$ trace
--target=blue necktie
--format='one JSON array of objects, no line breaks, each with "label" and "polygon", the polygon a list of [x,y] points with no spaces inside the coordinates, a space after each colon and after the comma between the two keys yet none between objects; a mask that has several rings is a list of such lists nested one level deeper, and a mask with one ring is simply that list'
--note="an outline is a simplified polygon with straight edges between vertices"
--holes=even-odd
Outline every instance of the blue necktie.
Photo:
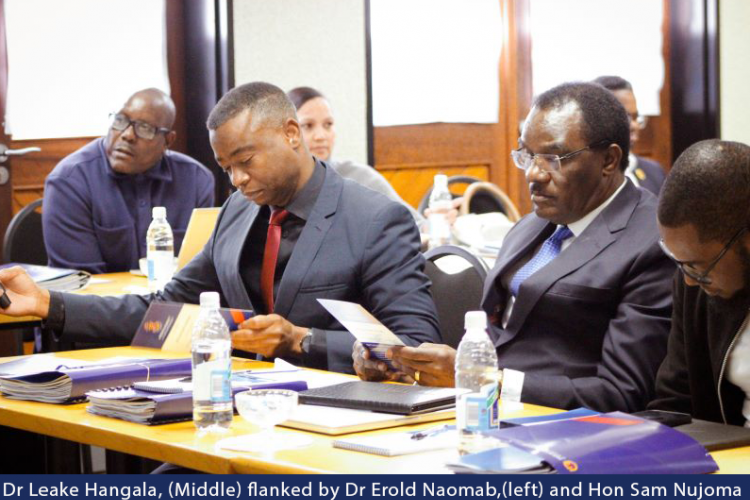
[{"label": "blue necktie", "polygon": [[573,236],[573,234],[567,226],[560,226],[542,245],[538,253],[521,268],[516,273],[512,279],[510,285],[510,290],[513,296],[517,296],[521,283],[558,256],[561,251],[563,241]]}]

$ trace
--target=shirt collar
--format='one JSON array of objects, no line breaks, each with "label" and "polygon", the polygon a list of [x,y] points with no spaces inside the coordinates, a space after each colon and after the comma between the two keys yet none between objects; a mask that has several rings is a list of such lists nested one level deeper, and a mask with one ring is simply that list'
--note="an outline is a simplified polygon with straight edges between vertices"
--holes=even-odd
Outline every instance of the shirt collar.
[{"label": "shirt collar", "polygon": [[308,181],[285,208],[289,212],[299,218],[306,221],[308,220],[320,193],[325,179],[325,166],[321,161],[316,159],[312,175]]},{"label": "shirt collar", "polygon": [[627,183],[627,179],[624,178],[621,184],[615,192],[606,200],[596,208],[577,221],[568,224],[568,227],[574,235],[577,238],[590,224],[616,197],[620,193]]}]

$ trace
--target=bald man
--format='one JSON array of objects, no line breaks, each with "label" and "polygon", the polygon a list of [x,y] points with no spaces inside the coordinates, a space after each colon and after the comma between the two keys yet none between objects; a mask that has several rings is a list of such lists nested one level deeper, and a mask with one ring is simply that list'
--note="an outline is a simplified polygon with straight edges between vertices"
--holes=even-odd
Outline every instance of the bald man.
[{"label": "bald man", "polygon": [[63,159],[46,178],[43,211],[43,226],[49,265],[84,270],[94,273],[120,272],[138,268],[138,259],[146,256],[146,233],[152,217],[152,206],[164,206],[174,234],[175,252],[179,250],[193,208],[214,206],[214,177],[208,169],[188,156],[168,150],[177,135],[172,128],[175,118],[175,107],[169,96],[157,89],[144,89],[133,94],[119,111],[111,115],[111,124],[107,136],[95,140]]}]

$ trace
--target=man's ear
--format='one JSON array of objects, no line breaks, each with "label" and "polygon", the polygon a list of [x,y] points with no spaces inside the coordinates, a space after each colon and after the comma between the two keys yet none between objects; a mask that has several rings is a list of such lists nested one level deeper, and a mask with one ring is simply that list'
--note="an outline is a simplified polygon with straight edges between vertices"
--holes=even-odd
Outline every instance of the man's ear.
[{"label": "man's ear", "polygon": [[301,130],[300,126],[297,120],[293,118],[286,118],[283,128],[285,137],[293,149],[297,149],[301,143],[302,139]]},{"label": "man's ear", "polygon": [[176,132],[173,130],[165,134],[165,149],[169,149],[174,142],[176,138]]},{"label": "man's ear", "polygon": [[621,170],[620,165],[623,156],[623,152],[619,145],[615,144],[610,144],[605,151],[603,169],[603,174],[609,176]]}]

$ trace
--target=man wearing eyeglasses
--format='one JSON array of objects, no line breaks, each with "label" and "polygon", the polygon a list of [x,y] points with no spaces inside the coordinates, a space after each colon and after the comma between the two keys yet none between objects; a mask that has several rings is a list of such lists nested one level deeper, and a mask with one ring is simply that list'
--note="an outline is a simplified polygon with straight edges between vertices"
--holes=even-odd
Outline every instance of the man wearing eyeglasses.
[{"label": "man wearing eyeglasses", "polygon": [[139,268],[138,259],[146,256],[146,233],[152,217],[152,206],[164,206],[174,234],[175,252],[179,250],[193,208],[214,206],[214,179],[209,170],[188,156],[168,150],[177,135],[172,129],[175,117],[175,107],[169,96],[156,89],[145,89],[132,95],[120,111],[112,114],[108,135],[95,140],[62,160],[48,176],[45,183],[43,225],[49,265],[86,270],[95,273],[116,272]]},{"label": "man wearing eyeglasses", "polygon": [[[513,160],[525,173],[535,211],[518,222],[505,238],[494,267],[487,277],[481,306],[491,318],[490,334],[503,372],[502,398],[561,408],[586,407],[602,411],[633,411],[643,409],[653,396],[655,373],[665,354],[671,308],[671,279],[675,267],[659,248],[655,214],[656,197],[634,186],[625,176],[630,140],[626,111],[611,93],[595,83],[562,84],[538,96],[526,121]],[[448,346],[424,344],[417,348],[393,348],[392,356],[404,375],[424,385],[453,386],[455,350]],[[398,377],[399,373],[388,373],[384,364],[373,363],[360,347],[355,353],[355,367],[363,378]]]},{"label": "man wearing eyeglasses", "polygon": [[675,163],[665,183],[658,209],[658,219],[663,251],[676,262],[682,273],[674,277],[674,308],[667,356],[659,370],[656,385],[657,399],[650,404],[651,408],[689,413],[697,418],[728,424],[750,426],[750,244],[748,210],[750,206],[750,147],[742,143],[714,140],[707,140],[695,144],[683,152]]},{"label": "man wearing eyeglasses", "polygon": [[[633,88],[630,82],[618,76],[600,76],[593,81],[611,91],[623,106],[628,114],[630,125],[631,148],[635,146],[639,138],[641,131],[646,127],[647,118],[639,113]],[[629,155],[629,163],[625,173],[636,185],[648,190],[658,196],[666,176],[664,169],[658,162],[636,155],[631,151]]]}]

